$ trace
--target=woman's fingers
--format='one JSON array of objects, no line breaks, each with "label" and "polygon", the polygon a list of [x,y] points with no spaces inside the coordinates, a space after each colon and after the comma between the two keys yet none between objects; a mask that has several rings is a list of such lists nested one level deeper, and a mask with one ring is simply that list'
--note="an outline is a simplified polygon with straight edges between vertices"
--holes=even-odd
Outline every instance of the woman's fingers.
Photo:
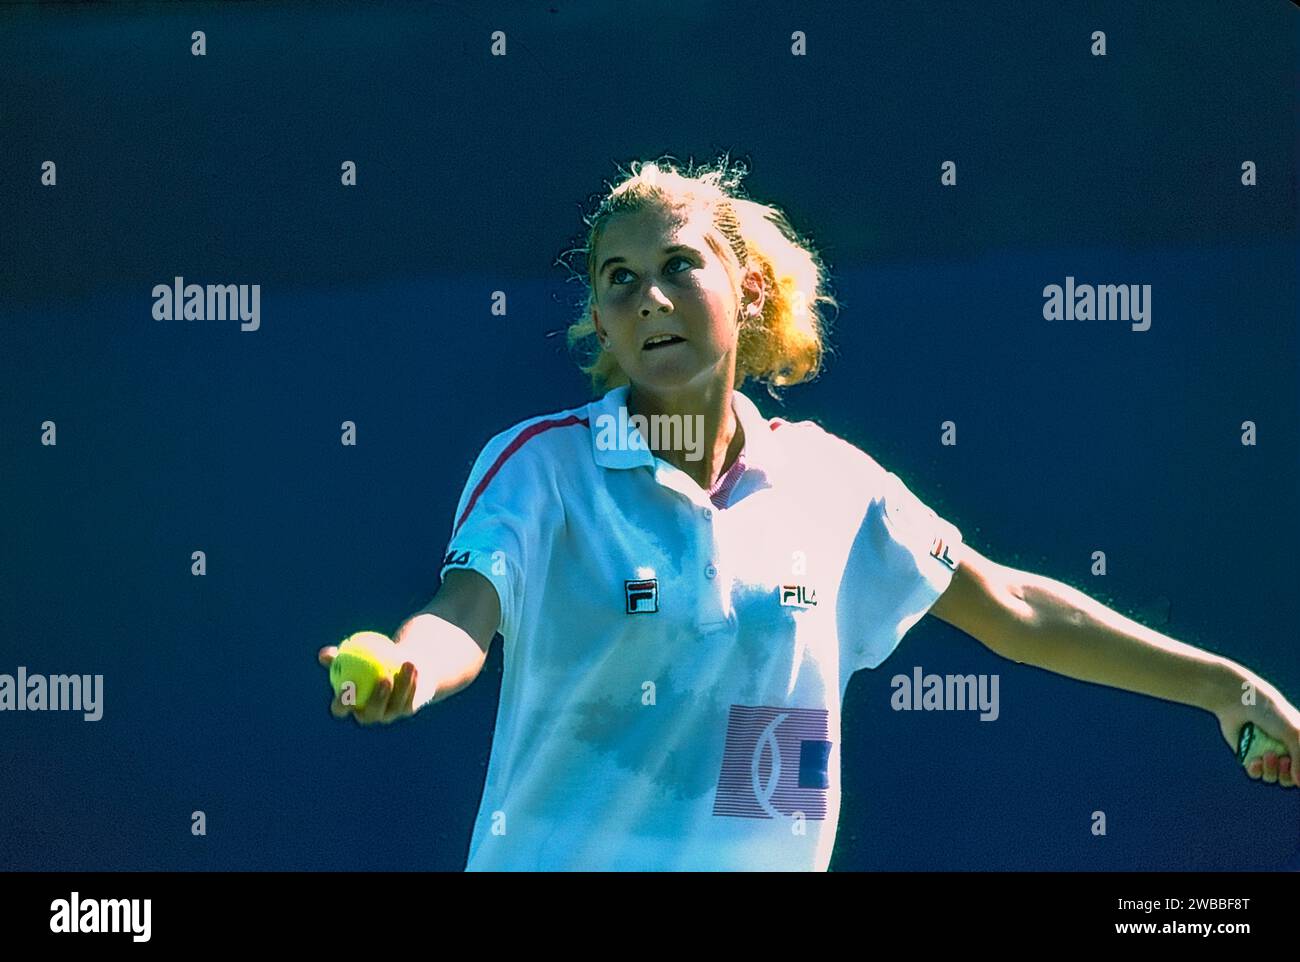
[{"label": "woman's fingers", "polygon": [[414,664],[408,663],[404,666],[409,672],[409,684],[403,705],[404,713],[409,716],[414,713],[415,709],[413,702],[418,680],[418,675]]},{"label": "woman's fingers", "polygon": [[[360,724],[387,723],[413,714],[413,700],[416,683],[416,675],[413,663],[405,662],[392,679],[384,678],[377,681],[364,707],[359,709],[352,705],[345,705],[336,693],[330,705],[331,716],[341,719],[351,714]],[[318,661],[322,666],[329,667],[339,651],[337,646],[324,646],[318,652]]]},{"label": "woman's fingers", "polygon": [[390,699],[388,711],[385,720],[391,722],[408,716],[413,713],[412,705],[416,679],[414,664],[407,662],[402,665],[396,677],[396,681],[393,693]]},{"label": "woman's fingers", "polygon": [[[323,646],[318,653],[318,661],[322,666],[329,668],[336,655],[338,650],[337,646]],[[337,692],[331,701],[330,710],[332,717],[340,719],[346,717],[349,713],[348,706],[343,705]]]},{"label": "woman's fingers", "polygon": [[382,720],[386,712],[388,703],[392,690],[392,682],[386,678],[381,678],[376,683],[363,709],[358,712],[358,720],[369,725]]},{"label": "woman's fingers", "polygon": [[1272,751],[1264,752],[1263,759],[1263,781],[1269,784],[1275,784],[1278,779],[1278,756]]},{"label": "woman's fingers", "polygon": [[381,718],[382,723],[390,723],[401,716],[401,709],[406,697],[406,691],[409,683],[405,664],[394,674],[394,684],[385,710]]}]

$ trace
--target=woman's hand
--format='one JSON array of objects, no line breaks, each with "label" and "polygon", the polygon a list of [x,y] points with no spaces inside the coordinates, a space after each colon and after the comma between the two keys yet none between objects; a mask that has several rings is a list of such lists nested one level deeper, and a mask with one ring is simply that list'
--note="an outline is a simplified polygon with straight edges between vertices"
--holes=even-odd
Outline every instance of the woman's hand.
[{"label": "woman's hand", "polygon": [[[413,700],[416,687],[417,674],[413,663],[404,662],[392,681],[385,677],[378,680],[363,709],[344,704],[336,693],[330,706],[331,713],[335,718],[354,717],[359,724],[367,725],[377,723],[387,724],[414,714]],[[328,670],[338,651],[338,646],[325,646],[318,653],[318,662]]]},{"label": "woman's hand", "polygon": [[1261,759],[1255,759],[1245,768],[1250,778],[1272,784],[1279,783],[1284,787],[1294,787],[1300,772],[1300,711],[1285,699],[1278,690],[1259,676],[1248,674],[1241,679],[1255,688],[1255,705],[1243,705],[1238,696],[1215,711],[1225,740],[1236,755],[1241,728],[1247,722],[1252,722],[1270,736],[1288,747],[1289,753],[1279,756],[1272,752],[1266,752]]}]

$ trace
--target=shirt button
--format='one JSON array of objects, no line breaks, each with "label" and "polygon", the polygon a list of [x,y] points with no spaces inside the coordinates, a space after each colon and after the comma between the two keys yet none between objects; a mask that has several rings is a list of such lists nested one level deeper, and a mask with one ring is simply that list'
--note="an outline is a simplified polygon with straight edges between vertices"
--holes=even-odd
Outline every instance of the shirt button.
[{"label": "shirt button", "polygon": [[706,565],[705,571],[706,577],[710,579],[714,578],[716,576],[717,570],[713,564]]},{"label": "shirt button", "polygon": [[705,519],[711,519],[713,515],[713,510],[707,507],[703,509],[703,515]]}]

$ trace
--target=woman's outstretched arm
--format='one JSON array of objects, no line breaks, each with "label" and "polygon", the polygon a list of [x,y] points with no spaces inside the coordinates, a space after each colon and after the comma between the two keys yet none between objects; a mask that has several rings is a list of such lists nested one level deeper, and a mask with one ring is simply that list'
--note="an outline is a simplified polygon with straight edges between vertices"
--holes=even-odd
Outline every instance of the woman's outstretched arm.
[{"label": "woman's outstretched arm", "polygon": [[1005,657],[1081,680],[1107,685],[1205,709],[1217,716],[1224,739],[1235,752],[1240,729],[1248,720],[1288,747],[1290,754],[1272,762],[1254,763],[1249,775],[1290,787],[1295,784],[1290,769],[1292,759],[1300,759],[1300,712],[1266,680],[1234,661],[1181,642],[1139,624],[1062,582],[997,564],[965,544],[958,546],[958,567],[948,588],[930,611]]},{"label": "woman's outstretched arm", "polygon": [[[396,656],[403,664],[392,677],[380,677],[363,708],[358,709],[342,701],[337,690],[329,710],[336,718],[354,717],[361,724],[388,723],[411,716],[423,707],[456,694],[474,681],[482,669],[500,618],[499,598],[492,583],[475,571],[450,569],[430,604],[404,621],[394,635]],[[330,668],[339,651],[338,645],[320,648],[317,659],[323,667]]]},{"label": "woman's outstretched arm", "polygon": [[417,680],[413,700],[413,710],[442,700],[462,690],[475,680],[481,671],[500,620],[499,600],[494,586],[476,571],[451,569],[447,571],[442,584],[428,605],[405,621],[394,635],[399,655],[405,655],[417,668]]}]

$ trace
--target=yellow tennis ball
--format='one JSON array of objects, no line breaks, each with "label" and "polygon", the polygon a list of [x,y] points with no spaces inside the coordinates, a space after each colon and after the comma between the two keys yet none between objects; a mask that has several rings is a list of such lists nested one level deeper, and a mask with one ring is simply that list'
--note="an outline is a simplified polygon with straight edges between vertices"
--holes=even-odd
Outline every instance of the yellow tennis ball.
[{"label": "yellow tennis ball", "polygon": [[[342,642],[330,667],[330,680],[335,693],[346,703],[359,709],[363,709],[379,680],[384,677],[392,681],[401,665],[401,659],[396,653],[397,646],[386,636],[378,632],[364,631],[352,635]],[[345,686],[349,682],[353,687],[350,697],[345,694]]]}]

